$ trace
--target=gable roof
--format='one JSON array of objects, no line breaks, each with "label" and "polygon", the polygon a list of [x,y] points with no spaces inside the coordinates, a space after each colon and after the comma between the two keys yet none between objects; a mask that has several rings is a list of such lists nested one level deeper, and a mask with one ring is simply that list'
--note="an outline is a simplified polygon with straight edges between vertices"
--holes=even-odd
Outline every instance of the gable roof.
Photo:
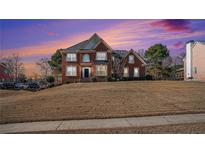
[{"label": "gable roof", "polygon": [[191,40],[187,42],[186,41],[186,45],[188,43],[192,43],[191,45],[192,49],[197,43],[203,44],[201,45],[205,45],[205,41],[197,41]]},{"label": "gable roof", "polygon": [[205,45],[205,41],[197,41],[194,43],[199,43],[203,45]]},{"label": "gable roof", "polygon": [[118,56],[119,58],[119,56],[123,58],[127,57],[130,53],[132,53],[144,64],[146,64],[146,62],[143,57],[138,54],[137,52],[132,49],[128,51],[126,50],[113,50],[114,56]]},{"label": "gable roof", "polygon": [[96,34],[94,34],[87,40],[81,42],[65,49],[62,49],[66,52],[76,52],[80,50],[93,50],[101,43],[105,44],[105,45],[109,50],[113,50],[112,49],[100,36],[95,33]]},{"label": "gable roof", "polygon": [[205,41],[196,41],[192,43],[191,47],[194,48],[196,44],[200,44],[205,45]]},{"label": "gable roof", "polygon": [[121,57],[126,57],[126,56],[128,52],[127,50],[113,50],[113,54],[116,56]]},{"label": "gable roof", "polygon": [[143,57],[138,54],[137,52],[132,49],[131,49],[128,54],[128,56],[131,52],[132,53],[144,64],[146,64],[146,62]]}]

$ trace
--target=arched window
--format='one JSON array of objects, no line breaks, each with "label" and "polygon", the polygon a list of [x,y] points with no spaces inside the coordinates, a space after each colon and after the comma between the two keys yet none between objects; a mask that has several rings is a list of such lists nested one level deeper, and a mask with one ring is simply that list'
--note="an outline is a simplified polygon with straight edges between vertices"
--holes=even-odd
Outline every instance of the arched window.
[{"label": "arched window", "polygon": [[88,54],[84,54],[86,55],[83,55],[83,62],[90,62],[90,56]]}]

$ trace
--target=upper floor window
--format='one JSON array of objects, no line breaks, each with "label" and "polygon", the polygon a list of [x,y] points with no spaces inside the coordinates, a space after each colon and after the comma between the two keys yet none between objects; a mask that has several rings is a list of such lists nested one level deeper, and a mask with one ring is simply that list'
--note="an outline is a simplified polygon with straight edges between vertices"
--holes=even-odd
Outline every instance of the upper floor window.
[{"label": "upper floor window", "polygon": [[96,52],[96,60],[107,60],[107,52]]},{"label": "upper floor window", "polygon": [[67,56],[67,61],[68,61],[72,62],[77,61],[77,57],[75,53],[68,53]]},{"label": "upper floor window", "polygon": [[129,55],[129,63],[134,63],[134,55]]},{"label": "upper floor window", "polygon": [[90,62],[90,56],[88,54],[84,54],[86,55],[83,55],[83,62]]}]

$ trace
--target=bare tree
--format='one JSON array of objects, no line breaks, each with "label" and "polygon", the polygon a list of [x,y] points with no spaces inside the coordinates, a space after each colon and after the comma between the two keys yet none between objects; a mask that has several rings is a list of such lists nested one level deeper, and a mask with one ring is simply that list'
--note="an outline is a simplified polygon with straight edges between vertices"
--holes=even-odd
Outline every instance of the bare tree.
[{"label": "bare tree", "polygon": [[176,63],[180,65],[183,65],[184,61],[183,63],[183,59],[185,58],[186,53],[185,52],[181,52],[177,57],[176,55]]},{"label": "bare tree", "polygon": [[24,76],[25,72],[24,66],[20,56],[16,54],[11,55],[13,56],[3,57],[1,60],[1,62],[5,64],[5,65],[9,71],[8,74],[10,75],[10,79],[12,79],[13,80],[14,78],[16,82],[20,76]]},{"label": "bare tree", "polygon": [[172,64],[173,61],[171,56],[167,56],[169,57],[164,58],[162,61],[161,76],[162,74],[161,78],[164,79],[170,79],[172,76],[171,70]]},{"label": "bare tree", "polygon": [[49,61],[50,61],[49,58],[45,58],[45,57],[41,59],[37,62],[35,63],[40,67],[41,73],[42,71],[42,76],[44,77],[48,77],[46,76],[50,75],[51,71],[51,66],[50,68]]},{"label": "bare tree", "polygon": [[176,79],[176,73],[177,69],[181,68],[182,66],[183,68],[184,62],[185,61],[183,61],[185,57],[186,53],[185,52],[181,52],[179,55],[173,57],[172,66],[173,64],[173,78]]},{"label": "bare tree", "polygon": [[162,67],[165,68],[170,67],[172,63],[172,57],[170,56],[167,57],[162,60]]},{"label": "bare tree", "polygon": [[142,49],[140,49],[139,48],[138,53],[141,57],[145,57],[145,54],[146,50]]},{"label": "bare tree", "polygon": [[113,73],[115,77],[123,78],[121,77],[123,77],[124,69],[125,65],[127,61],[127,58],[119,57],[114,57],[113,60],[112,65],[113,65],[112,69],[113,67]]},{"label": "bare tree", "polygon": [[40,75],[36,72],[34,72],[36,71],[32,72],[32,76],[34,80],[37,80],[38,79]]}]

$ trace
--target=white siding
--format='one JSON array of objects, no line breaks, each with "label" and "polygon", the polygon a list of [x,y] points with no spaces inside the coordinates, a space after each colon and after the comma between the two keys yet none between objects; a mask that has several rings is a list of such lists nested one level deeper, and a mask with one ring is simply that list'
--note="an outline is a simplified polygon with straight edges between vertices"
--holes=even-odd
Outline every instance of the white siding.
[{"label": "white siding", "polygon": [[191,48],[192,44],[191,42],[190,42],[186,44],[186,78],[188,78],[192,77],[192,52],[191,50],[192,46]]}]

